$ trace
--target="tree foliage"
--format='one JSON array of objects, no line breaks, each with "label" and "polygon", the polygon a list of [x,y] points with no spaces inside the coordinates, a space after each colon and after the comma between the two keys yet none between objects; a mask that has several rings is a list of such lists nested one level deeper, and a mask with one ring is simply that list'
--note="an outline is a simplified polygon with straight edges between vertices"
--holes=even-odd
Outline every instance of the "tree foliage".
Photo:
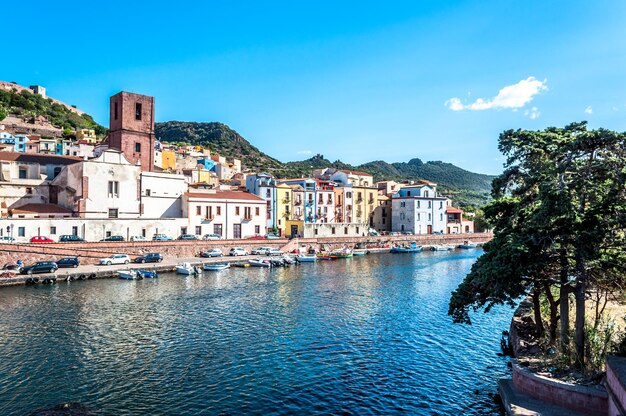
[{"label": "tree foliage", "polygon": [[[507,156],[506,171],[492,182],[493,202],[485,208],[485,217],[495,228],[494,239],[485,246],[485,254],[479,258],[468,275],[451,296],[449,312],[455,322],[471,323],[470,311],[483,308],[487,311],[496,304],[514,305],[522,295],[536,295],[541,292],[552,298],[552,288],[558,288],[560,297],[551,301],[551,340],[555,341],[559,302],[561,314],[561,348],[567,350],[569,322],[566,309],[572,292],[576,301],[575,346],[579,365],[584,364],[585,350],[584,328],[586,316],[585,299],[599,287],[623,287],[624,282],[626,211],[626,135],[602,129],[589,131],[584,122],[571,124],[563,128],[549,128],[543,131],[509,130],[500,134],[499,149]],[[543,323],[537,322],[538,331]]]}]

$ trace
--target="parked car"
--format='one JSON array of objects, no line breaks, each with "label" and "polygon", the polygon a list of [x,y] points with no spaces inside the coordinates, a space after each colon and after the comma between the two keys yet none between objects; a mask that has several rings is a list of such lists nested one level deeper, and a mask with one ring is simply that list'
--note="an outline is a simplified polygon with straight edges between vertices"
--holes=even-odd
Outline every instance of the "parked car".
[{"label": "parked car", "polygon": [[265,237],[261,235],[255,234],[257,235],[253,235],[245,237],[247,239],[265,239]]},{"label": "parked car", "polygon": [[66,257],[58,260],[56,263],[59,268],[73,267],[74,268],[78,267],[80,264],[80,260],[76,257]]},{"label": "parked car", "polygon": [[76,235],[61,235],[59,238],[59,242],[83,242],[86,241],[82,238]]},{"label": "parked car", "polygon": [[279,256],[284,254],[282,251],[276,248],[271,248],[271,249],[267,251],[266,255],[271,256]]},{"label": "parked car", "polygon": [[10,271],[18,273],[21,271],[22,267],[21,262],[20,264],[12,263],[7,263],[2,267],[2,271]]},{"label": "parked car", "polygon": [[268,239],[277,239],[281,238],[281,237],[273,233],[270,233],[266,234],[265,238]]},{"label": "parked car", "polygon": [[15,241],[15,239],[13,237],[9,236],[0,236],[0,243],[14,243]]},{"label": "parked car", "polygon": [[246,250],[240,247],[235,247],[230,250],[229,253],[230,256],[244,256],[249,255],[249,252]]},{"label": "parked car", "polygon": [[268,251],[271,250],[271,247],[257,247],[251,251],[251,254],[256,255],[267,255]]},{"label": "parked car", "polygon": [[222,236],[218,234],[206,234],[203,236],[203,240],[221,240],[222,238]]},{"label": "parked car", "polygon": [[99,241],[112,242],[121,242],[125,241],[124,237],[120,235],[112,235],[101,240]]},{"label": "parked car", "polygon": [[178,240],[198,240],[197,236],[192,234],[181,234],[178,238]]},{"label": "parked car", "polygon": [[432,234],[438,235],[442,235],[443,233],[443,231],[433,231]]},{"label": "parked car", "polygon": [[146,237],[137,235],[138,236],[132,236],[130,237],[130,241],[136,242],[139,241],[147,241]]},{"label": "parked car", "polygon": [[200,256],[203,257],[219,257],[223,256],[223,251],[217,248],[215,248],[201,253]]},{"label": "parked car", "polygon": [[154,241],[171,241],[172,239],[172,238],[164,234],[154,234],[153,238],[151,239]]},{"label": "parked car", "polygon": [[59,268],[55,262],[37,262],[30,266],[23,267],[20,272],[20,274],[46,273],[53,273]]},{"label": "parked car", "polygon": [[102,265],[122,264],[126,264],[130,263],[130,259],[128,255],[124,254],[115,254],[106,258],[100,259],[99,264]]},{"label": "parked car", "polygon": [[53,240],[46,236],[32,236],[30,240],[31,243],[54,243],[54,240]]},{"label": "parked car", "polygon": [[161,262],[163,259],[162,255],[159,253],[148,253],[134,259],[134,262],[137,263],[158,262]]}]

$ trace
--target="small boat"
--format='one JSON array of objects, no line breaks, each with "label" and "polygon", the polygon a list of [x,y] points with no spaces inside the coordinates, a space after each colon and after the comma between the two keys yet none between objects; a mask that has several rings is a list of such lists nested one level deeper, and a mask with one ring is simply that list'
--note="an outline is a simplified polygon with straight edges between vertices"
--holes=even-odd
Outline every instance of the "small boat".
[{"label": "small boat", "polygon": [[423,250],[422,246],[418,246],[416,242],[411,242],[409,246],[393,247],[390,252],[393,253],[417,253],[422,251]]},{"label": "small boat", "polygon": [[432,247],[432,251],[450,251],[454,249],[454,247],[446,245],[435,245],[433,246]]},{"label": "small boat", "polygon": [[136,273],[143,278],[158,278],[158,274],[156,270],[152,271],[144,270],[137,270]]},{"label": "small boat", "polygon": [[315,262],[317,258],[317,256],[313,254],[313,255],[300,254],[295,257],[295,258],[297,262]]},{"label": "small boat", "polygon": [[334,257],[329,254],[325,253],[319,253],[321,254],[317,254],[317,259],[320,260],[332,260],[336,258],[337,257]]},{"label": "small boat", "polygon": [[458,246],[459,248],[464,249],[468,249],[477,248],[477,244],[470,241],[464,241],[464,243]]},{"label": "small boat", "polygon": [[353,256],[364,256],[369,252],[365,249],[354,249],[352,252]]},{"label": "small boat", "polygon": [[203,269],[207,271],[219,271],[224,270],[230,268],[230,265],[227,263],[206,263],[204,264],[203,265]]},{"label": "small boat", "polygon": [[201,273],[201,269],[198,268],[191,265],[190,263],[186,262],[181,262],[183,263],[179,263],[176,267],[176,272],[180,274],[187,275],[195,275]]},{"label": "small boat", "polygon": [[338,259],[345,258],[349,258],[353,256],[353,255],[352,251],[346,248],[343,249],[331,252],[330,255],[333,258]]},{"label": "small boat", "polygon": [[125,280],[136,280],[141,278],[136,271],[132,270],[122,270],[118,271],[119,278]]},{"label": "small boat", "polygon": [[239,267],[243,268],[250,267],[250,264],[246,262],[235,262],[230,265],[233,267]]},{"label": "small boat", "polygon": [[292,265],[296,263],[296,260],[292,257],[287,255],[283,255],[281,258],[285,265]]},{"label": "small boat", "polygon": [[271,263],[270,260],[266,259],[252,259],[248,261],[251,266],[258,267],[271,267]]}]

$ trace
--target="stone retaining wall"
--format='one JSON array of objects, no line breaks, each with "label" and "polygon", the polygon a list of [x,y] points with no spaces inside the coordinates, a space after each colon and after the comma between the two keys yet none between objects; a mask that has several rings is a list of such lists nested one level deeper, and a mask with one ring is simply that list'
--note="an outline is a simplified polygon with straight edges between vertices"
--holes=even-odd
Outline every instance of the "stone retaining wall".
[{"label": "stone retaining wall", "polygon": [[492,234],[470,234],[468,235],[445,235],[358,237],[304,238],[290,240],[284,239],[249,239],[206,241],[157,241],[135,242],[93,242],[71,243],[27,244],[0,244],[0,266],[6,263],[13,262],[19,259],[26,264],[38,261],[50,260],[65,256],[80,256],[82,264],[96,264],[99,258],[116,253],[125,253],[132,257],[151,252],[158,252],[165,256],[178,257],[190,257],[212,248],[219,248],[226,252],[233,247],[242,247],[248,250],[261,246],[278,248],[286,252],[291,252],[298,247],[313,248],[317,250],[331,250],[346,247],[351,248],[360,243],[371,246],[382,246],[396,244],[405,244],[415,240],[420,245],[450,244],[458,245],[468,240],[477,243],[484,243],[492,238]]}]

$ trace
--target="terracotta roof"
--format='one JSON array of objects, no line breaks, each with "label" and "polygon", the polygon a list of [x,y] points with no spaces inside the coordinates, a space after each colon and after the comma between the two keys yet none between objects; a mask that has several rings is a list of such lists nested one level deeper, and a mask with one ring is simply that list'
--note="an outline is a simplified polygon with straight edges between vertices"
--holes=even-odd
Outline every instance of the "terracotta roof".
[{"label": "terracotta roof", "polygon": [[29,153],[13,152],[0,152],[0,161],[15,161],[28,163],[51,164],[67,165],[79,162],[84,158],[71,156],[51,155]]},{"label": "terracotta roof", "polygon": [[246,200],[252,202],[266,202],[265,200],[253,194],[247,192],[237,191],[216,191],[215,193],[191,192],[186,192],[184,195],[188,197],[196,198],[217,199],[227,199]]},{"label": "terracotta roof", "polygon": [[453,207],[447,207],[446,212],[449,213],[462,213],[464,212],[460,209]]},{"label": "terracotta roof", "polygon": [[372,176],[371,174],[366,172],[360,171],[341,170],[340,170],[339,171],[344,173],[356,175],[363,176]]},{"label": "terracotta roof", "polygon": [[53,214],[71,214],[72,211],[58,205],[54,204],[47,204],[43,203],[41,204],[29,203],[31,204],[26,204],[17,208],[10,209],[9,211],[14,214],[21,213],[30,213]]}]

